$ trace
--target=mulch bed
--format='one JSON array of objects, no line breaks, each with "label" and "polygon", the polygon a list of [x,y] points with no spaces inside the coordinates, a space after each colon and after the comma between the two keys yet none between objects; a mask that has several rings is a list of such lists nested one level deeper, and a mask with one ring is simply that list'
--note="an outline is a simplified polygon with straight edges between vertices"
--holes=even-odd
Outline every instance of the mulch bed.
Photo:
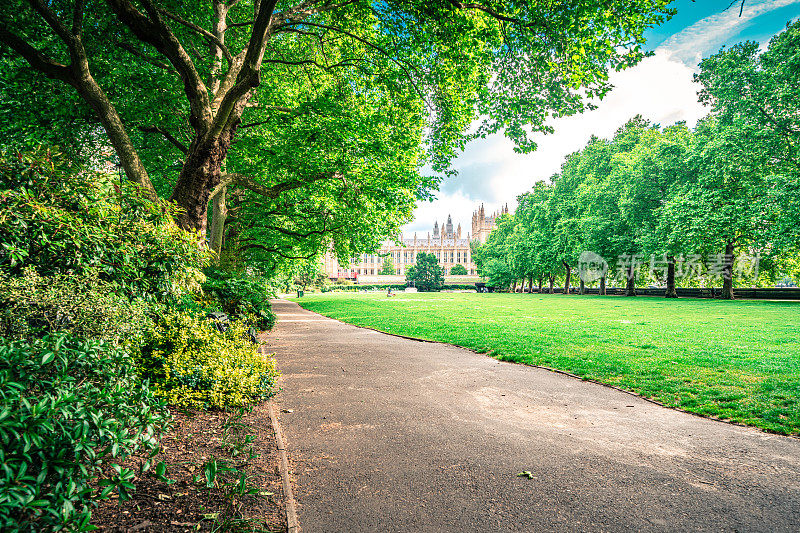
[{"label": "mulch bed", "polygon": [[[286,532],[286,516],[280,479],[278,454],[266,403],[245,412],[173,412],[175,427],[163,438],[161,451],[154,459],[152,472],[160,460],[167,466],[165,477],[175,481],[170,483],[158,479],[150,472],[135,478],[136,490],[131,500],[122,502],[114,498],[103,501],[93,513],[92,523],[102,532],[197,531]],[[137,471],[144,458],[132,458],[126,465]],[[216,473],[212,477],[212,487],[208,489],[206,472],[214,470],[216,465]],[[241,472],[245,472],[245,487],[240,486]],[[236,468],[238,472],[225,469]]]}]

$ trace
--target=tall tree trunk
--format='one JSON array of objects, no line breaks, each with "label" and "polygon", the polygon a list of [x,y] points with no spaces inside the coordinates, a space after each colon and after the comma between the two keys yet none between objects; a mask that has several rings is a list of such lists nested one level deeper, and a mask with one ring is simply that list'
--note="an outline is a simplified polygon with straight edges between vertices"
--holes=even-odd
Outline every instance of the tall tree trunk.
[{"label": "tall tree trunk", "polygon": [[541,294],[543,285],[544,276],[540,275],[538,278],[538,293]]},{"label": "tall tree trunk", "polygon": [[725,247],[725,251],[723,271],[723,282],[722,293],[720,297],[722,299],[735,299],[735,296],[733,288],[733,266],[734,258],[733,254],[734,250],[734,242],[728,242]]},{"label": "tall tree trunk", "polygon": [[213,199],[212,225],[211,229],[210,242],[211,249],[216,253],[217,261],[220,258],[223,245],[224,235],[224,228],[228,213],[226,201],[227,187],[223,187]]},{"label": "tall tree trunk", "polygon": [[512,292],[515,293],[516,293],[516,289],[518,281],[515,279],[513,283]]},{"label": "tall tree trunk", "polygon": [[533,284],[534,278],[533,274],[530,274],[528,280],[528,290],[529,294],[532,294],[533,292]]},{"label": "tall tree trunk", "polygon": [[599,291],[599,295],[606,295],[606,277],[602,276],[600,279]]},{"label": "tall tree trunk", "polygon": [[550,275],[549,278],[549,294],[554,294],[554,289],[555,277],[554,275]]},{"label": "tall tree trunk", "polygon": [[632,263],[627,269],[626,289],[625,296],[636,296],[635,281],[636,266]]},{"label": "tall tree trunk", "polygon": [[579,293],[580,295],[584,295],[585,293],[585,283],[583,279],[581,278],[579,282]]},{"label": "tall tree trunk", "polygon": [[565,295],[569,295],[570,294],[571,272],[571,267],[566,262],[562,262],[566,270],[566,276],[564,289],[564,293]]},{"label": "tall tree trunk", "polygon": [[675,279],[675,256],[667,256],[667,287],[665,295],[666,298],[677,298],[676,286]]}]

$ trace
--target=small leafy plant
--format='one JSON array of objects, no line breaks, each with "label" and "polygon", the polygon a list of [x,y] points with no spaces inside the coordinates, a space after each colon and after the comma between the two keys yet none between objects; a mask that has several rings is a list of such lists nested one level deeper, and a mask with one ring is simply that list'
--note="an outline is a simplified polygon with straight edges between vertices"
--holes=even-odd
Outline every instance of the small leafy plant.
[{"label": "small leafy plant", "polygon": [[170,404],[188,408],[221,408],[241,406],[270,397],[274,392],[274,385],[278,375],[271,355],[261,354],[248,338],[246,326],[243,322],[233,322],[228,330],[221,332],[213,328],[210,321],[203,315],[187,312],[166,311],[156,321],[154,326],[145,333],[138,364],[141,375],[152,382],[155,391]]},{"label": "small leafy plant", "polygon": [[133,491],[134,472],[119,465],[132,454],[155,449],[161,432],[168,426],[169,416],[163,404],[155,399],[148,386],[137,379],[131,359],[124,351],[99,341],[80,339],[65,333],[46,335],[43,339],[10,341],[0,337],[0,394],[3,406],[0,417],[0,531],[88,530],[92,500],[108,497],[115,490],[123,500]]}]

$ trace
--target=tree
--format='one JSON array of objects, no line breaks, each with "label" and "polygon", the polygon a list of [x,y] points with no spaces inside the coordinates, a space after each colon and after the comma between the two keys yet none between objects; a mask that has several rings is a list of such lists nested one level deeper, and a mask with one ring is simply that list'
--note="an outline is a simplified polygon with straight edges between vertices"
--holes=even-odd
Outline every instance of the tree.
[{"label": "tree", "polygon": [[450,270],[450,275],[466,275],[468,274],[467,270],[465,266],[460,264],[455,264]]},{"label": "tree", "polygon": [[[800,97],[800,22],[793,22],[771,40],[766,51],[761,53],[757,42],[742,42],[703,60],[696,80],[703,85],[699,100],[711,108],[712,121],[708,121],[714,140],[702,143],[704,158],[709,165],[722,164],[723,174],[715,167],[708,171],[724,189],[711,191],[712,183],[699,182],[707,193],[719,195],[712,200],[708,194],[695,195],[695,200],[700,202],[698,196],[708,199],[719,210],[711,220],[716,230],[727,235],[727,242],[718,244],[731,261],[725,263],[724,281],[728,281],[734,255],[740,251],[757,252],[773,262],[789,252],[800,250],[800,231],[797,224],[800,201]],[[733,297],[733,279],[724,284],[724,297]]]},{"label": "tree", "polygon": [[512,215],[502,215],[496,219],[495,227],[490,233],[485,243],[472,243],[472,256],[479,274],[483,277],[487,278],[490,286],[504,288],[515,286],[519,278],[514,272],[510,264],[513,258],[509,249],[510,237],[516,224]]},{"label": "tree", "polygon": [[637,248],[644,256],[652,256],[651,272],[662,275],[666,285],[665,297],[676,298],[676,258],[684,251],[674,229],[682,225],[667,224],[662,212],[664,208],[690,179],[687,163],[691,150],[692,134],[683,122],[661,130],[651,127],[643,133],[639,141],[627,158],[627,181],[621,192],[622,215],[633,233]]},{"label": "tree", "polygon": [[378,274],[385,275],[394,275],[396,271],[394,265],[392,261],[389,257],[386,257]]},{"label": "tree", "polygon": [[435,255],[423,252],[417,254],[416,263],[407,269],[406,274],[406,279],[409,284],[413,284],[419,291],[440,291],[444,283],[443,270],[439,265]]},{"label": "tree", "polygon": [[[410,211],[415,199],[426,197],[437,181],[418,172],[426,164],[440,172],[469,138],[502,131],[524,151],[534,149],[531,132],[550,130],[546,118],[582,112],[588,100],[609,91],[608,71],[629,67],[644,57],[642,31],[671,17],[670,0],[537,2],[463,3],[453,0],[372,3],[311,1],[295,4],[270,0],[209,0],[205,2],[110,0],[88,3],[83,0],[14,0],[0,12],[0,34],[4,62],[2,99],[14,124],[3,127],[4,134],[25,131],[36,139],[54,135],[48,129],[68,130],[76,148],[102,149],[109,144],[126,175],[149,195],[167,197],[181,208],[178,225],[206,234],[209,201],[215,202],[211,243],[219,251],[224,235],[227,196],[232,190],[247,191],[241,208],[244,245],[292,257],[307,236],[335,233],[336,253],[345,256],[375,239],[362,231],[349,243],[348,218],[327,208],[326,201],[355,196],[366,209]],[[313,200],[294,210],[292,193]],[[393,172],[400,172],[395,188],[383,190]],[[252,211],[269,213],[265,219],[243,219]],[[278,238],[263,245],[264,233],[278,234]],[[477,117],[482,122],[466,134]]]},{"label": "tree", "polygon": [[692,142],[692,152],[687,162],[691,178],[665,207],[663,223],[671,227],[672,233],[670,239],[686,249],[692,249],[701,254],[713,265],[710,274],[723,278],[722,298],[733,299],[733,268],[737,252],[757,244],[757,237],[764,222],[764,205],[766,190],[757,162],[746,156],[747,146],[741,131],[722,126],[712,117],[699,123]]},{"label": "tree", "polygon": [[558,260],[553,237],[553,213],[548,210],[550,204],[549,199],[553,191],[553,187],[540,180],[534,186],[532,190],[518,197],[518,206],[514,216],[526,228],[532,247],[532,273],[538,282],[539,291],[541,292],[544,279],[547,278],[549,282],[549,291],[552,295],[556,273],[561,266]]}]

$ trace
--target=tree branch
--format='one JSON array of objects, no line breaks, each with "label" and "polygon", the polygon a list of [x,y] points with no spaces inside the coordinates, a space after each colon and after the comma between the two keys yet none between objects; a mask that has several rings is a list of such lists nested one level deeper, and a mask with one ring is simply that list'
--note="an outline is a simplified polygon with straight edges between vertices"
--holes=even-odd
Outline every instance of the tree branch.
[{"label": "tree branch", "polygon": [[201,27],[174,14],[162,8],[158,11],[171,19],[187,27],[200,34],[215,44],[220,49],[228,64],[229,69],[233,62],[233,58],[229,50],[222,40],[210,32]]},{"label": "tree branch", "polygon": [[4,43],[21,56],[35,69],[43,73],[49,78],[60,80],[74,86],[75,84],[71,69],[67,66],[57,62],[48,57],[30,45],[21,38],[7,29],[4,25],[0,25],[0,42]]},{"label": "tree branch", "polygon": [[403,71],[417,93],[428,108],[433,110],[433,106],[430,105],[424,94],[419,88],[411,73],[403,63],[395,58],[386,50],[380,46],[348,31],[337,27],[314,23],[305,21],[299,22],[288,22],[284,26],[296,25],[294,24],[304,25],[326,29],[346,35],[377,51],[386,57]]},{"label": "tree branch", "polygon": [[133,46],[127,43],[121,42],[115,42],[116,46],[141,59],[154,66],[169,72],[177,74],[177,72],[169,65],[149,56],[146,54],[138,50]]},{"label": "tree branch", "polygon": [[163,128],[158,126],[150,126],[148,127],[139,127],[140,131],[147,133],[157,133],[161,134],[164,138],[176,147],[183,153],[185,154],[189,151],[186,145],[185,145]]},{"label": "tree branch", "polygon": [[191,112],[190,121],[198,134],[205,134],[212,120],[209,97],[207,89],[189,56],[181,44],[163,20],[151,0],[141,0],[149,16],[146,16],[133,6],[130,0],[106,0],[112,10],[120,20],[124,24],[142,41],[151,44],[163,55],[168,59],[178,72],[184,83],[184,89],[189,100]]},{"label": "tree branch", "polygon": [[225,94],[221,100],[208,135],[210,139],[219,135],[231,123],[231,119],[236,120],[232,115],[240,99],[246,95],[252,89],[260,85],[260,71],[268,34],[277,0],[261,0],[257,11],[248,45],[235,83]]},{"label": "tree branch", "polygon": [[332,179],[342,179],[342,175],[338,172],[330,174],[319,174],[307,180],[293,180],[281,183],[271,186],[265,186],[257,182],[257,180],[251,177],[235,173],[230,173],[222,176],[220,182],[211,192],[210,198],[216,196],[224,187],[234,184],[263,196],[270,198],[276,198],[282,193],[302,187],[318,181]]}]

